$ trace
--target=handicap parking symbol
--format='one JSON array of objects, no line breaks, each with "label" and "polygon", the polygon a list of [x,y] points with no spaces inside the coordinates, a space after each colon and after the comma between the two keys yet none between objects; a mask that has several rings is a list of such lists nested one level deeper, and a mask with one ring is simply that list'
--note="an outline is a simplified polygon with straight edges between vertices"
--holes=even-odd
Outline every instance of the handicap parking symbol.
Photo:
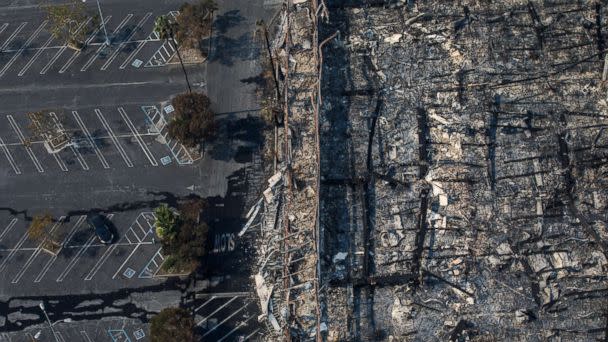
[{"label": "handicap parking symbol", "polygon": [[143,329],[135,330],[133,334],[136,340],[139,340],[145,337],[145,333]]},{"label": "handicap parking symbol", "polygon": [[139,68],[143,63],[144,62],[138,59],[136,59],[132,62],[132,66],[137,67],[135,68]]},{"label": "handicap parking symbol", "polygon": [[123,273],[123,275],[130,279],[131,278],[135,275],[136,271],[130,268],[127,268]]},{"label": "handicap parking symbol", "polygon": [[171,157],[169,156],[165,156],[160,159],[160,160],[163,165],[164,166],[169,164],[170,162],[171,164]]},{"label": "handicap parking symbol", "polygon": [[174,107],[172,105],[168,105],[164,107],[165,112],[168,114],[174,111]]}]

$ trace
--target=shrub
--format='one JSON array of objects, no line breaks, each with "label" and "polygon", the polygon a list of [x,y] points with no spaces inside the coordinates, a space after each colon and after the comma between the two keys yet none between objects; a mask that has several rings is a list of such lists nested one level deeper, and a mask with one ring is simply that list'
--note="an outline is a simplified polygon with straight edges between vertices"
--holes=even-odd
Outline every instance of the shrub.
[{"label": "shrub", "polygon": [[182,308],[166,308],[152,318],[150,323],[150,340],[153,342],[165,342],[169,341],[180,342],[190,342],[194,341],[194,321],[189,312]]}]

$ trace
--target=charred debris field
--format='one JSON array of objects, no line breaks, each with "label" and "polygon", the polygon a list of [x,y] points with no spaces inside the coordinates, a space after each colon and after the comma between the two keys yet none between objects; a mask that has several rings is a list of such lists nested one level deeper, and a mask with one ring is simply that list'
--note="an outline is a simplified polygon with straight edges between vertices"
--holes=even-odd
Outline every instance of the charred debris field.
[{"label": "charred debris field", "polygon": [[[273,57],[280,113],[274,141],[277,151],[277,166],[266,197],[262,233],[281,237],[260,250],[259,284],[273,285],[269,334],[286,339],[340,341],[603,341],[608,339],[608,234],[607,221],[608,189],[608,1],[313,1],[290,1],[276,21],[270,24],[269,52]],[[272,248],[284,251],[270,256]]]}]

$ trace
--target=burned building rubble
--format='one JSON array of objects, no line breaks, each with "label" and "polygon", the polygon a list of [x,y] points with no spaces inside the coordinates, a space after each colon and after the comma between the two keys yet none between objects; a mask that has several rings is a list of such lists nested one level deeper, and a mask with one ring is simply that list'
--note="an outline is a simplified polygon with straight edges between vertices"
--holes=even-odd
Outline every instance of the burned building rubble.
[{"label": "burned building rubble", "polygon": [[259,207],[262,230],[256,281],[270,340],[383,341],[595,341],[608,339],[608,234],[607,221],[608,123],[608,3],[604,1],[531,0],[387,1],[338,0],[312,1],[287,1],[277,21],[272,50],[281,87],[282,124],[277,133],[279,162]]},{"label": "burned building rubble", "polygon": [[607,260],[606,195],[608,99],[605,67],[608,3],[600,1],[465,1],[327,1],[330,20],[321,24],[321,39],[337,31],[340,36],[324,48],[323,101],[320,114],[321,174],[322,284],[327,284],[323,294],[328,341],[362,340],[415,341],[473,340],[504,341],[593,341],[607,338]]}]

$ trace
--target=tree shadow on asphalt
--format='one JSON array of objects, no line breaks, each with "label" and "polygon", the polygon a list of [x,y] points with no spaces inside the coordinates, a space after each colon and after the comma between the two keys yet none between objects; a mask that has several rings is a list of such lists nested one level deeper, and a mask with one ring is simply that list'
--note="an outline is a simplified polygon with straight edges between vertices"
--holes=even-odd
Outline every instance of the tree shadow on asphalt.
[{"label": "tree shadow on asphalt", "polygon": [[232,10],[220,15],[218,15],[215,19],[213,27],[216,32],[223,34],[227,32],[229,28],[236,26],[240,23],[246,18],[240,15],[239,10]]},{"label": "tree shadow on asphalt", "polygon": [[232,38],[224,35],[216,36],[212,37],[212,43],[213,49],[208,61],[211,62],[218,62],[227,66],[232,66],[238,61],[248,61],[257,59],[260,55],[259,50],[253,40],[252,33],[246,32],[236,38]]},{"label": "tree shadow on asphalt", "polygon": [[216,139],[209,141],[206,151],[212,159],[217,160],[228,161],[238,157],[239,151],[243,151],[240,147],[244,145],[250,146],[261,147],[264,141],[263,134],[265,124],[259,116],[252,115],[236,120],[230,117],[230,113],[216,121],[217,125]]}]

